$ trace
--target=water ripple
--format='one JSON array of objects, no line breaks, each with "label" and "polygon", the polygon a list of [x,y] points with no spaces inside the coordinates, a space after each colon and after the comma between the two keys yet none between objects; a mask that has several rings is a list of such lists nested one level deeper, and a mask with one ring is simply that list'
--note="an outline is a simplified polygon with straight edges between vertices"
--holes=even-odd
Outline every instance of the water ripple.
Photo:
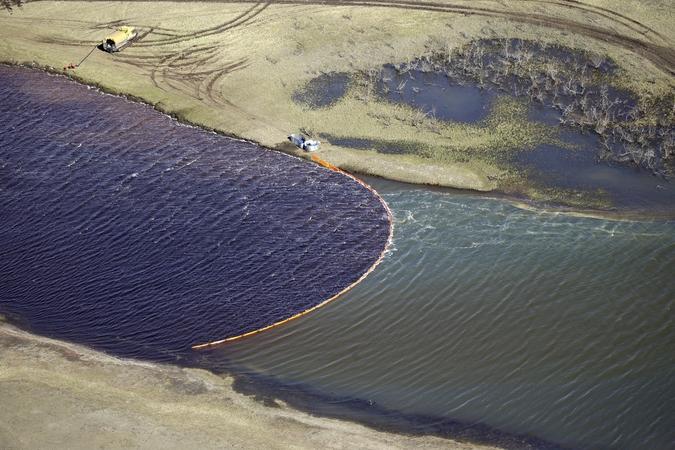
[{"label": "water ripple", "polygon": [[663,274],[675,267],[675,242],[672,225],[658,222],[622,222],[519,209],[507,203],[449,191],[429,190],[369,179],[390,205],[396,222],[395,248],[372,275],[338,303],[285,329],[228,347],[227,363],[244,370],[249,366],[289,383],[307,384],[346,398],[371,399],[384,407],[403,412],[486,423],[507,431],[532,434],[576,448],[672,448],[675,444],[675,408],[670,400],[675,394],[674,282]]},{"label": "water ripple", "polygon": [[360,278],[379,258],[389,236],[389,219],[381,202],[370,190],[342,175],[290,157],[176,123],[146,107],[101,94],[60,78],[37,72],[0,67],[2,105],[22,105],[15,113],[0,116],[0,236],[1,310],[38,332],[85,343],[124,355],[163,359],[190,356],[189,346],[248,332],[300,313],[333,296]]},{"label": "water ripple", "polygon": [[[335,409],[360,397],[403,413],[486,424],[514,433],[528,433],[575,448],[675,449],[675,281],[675,227],[665,222],[624,222],[520,209],[508,203],[448,190],[418,188],[375,179],[369,180],[391,206],[396,228],[393,242],[377,270],[339,300],[281,328],[202,353],[204,367],[265,373],[279,382],[334,394]],[[200,332],[184,326],[185,317],[207,317],[205,328],[213,327],[209,305],[230,300],[256,308],[256,288],[284,275],[271,289],[288,297],[307,273],[322,272],[321,282],[339,282],[344,267],[359,268],[368,261],[358,243],[381,231],[382,211],[356,190],[344,189],[344,180],[306,171],[303,163],[277,155],[261,157],[240,142],[225,161],[214,136],[152,118],[110,130],[80,116],[86,127],[57,142],[49,142],[18,164],[5,158],[11,146],[0,146],[3,209],[0,254],[3,277],[1,308],[18,299],[38,299],[17,314],[56,335],[75,323],[89,334],[69,335],[104,348],[111,341],[127,354],[154,355],[166,359],[185,354],[171,341],[156,347],[166,329],[181,329],[182,340],[197,341]],[[135,330],[145,328],[147,334],[121,333],[112,316],[96,314],[102,308],[136,314]],[[55,111],[67,87],[56,83],[42,93],[44,111]],[[140,155],[133,149],[144,142],[143,126],[158,126],[154,147]],[[97,298],[97,302],[65,301],[63,295],[45,295],[59,290],[67,279],[72,298]],[[128,108],[124,102],[107,107],[94,102],[89,105],[101,114],[118,114]],[[31,125],[10,116],[0,129],[4,133],[13,126],[31,132]],[[264,250],[251,254],[246,230],[262,226],[254,239]],[[179,315],[154,303],[166,297],[181,307]],[[132,147],[100,145],[101,135],[111,142],[130,140]],[[222,278],[238,287],[234,293],[212,284]],[[74,270],[70,261],[78,256],[89,263]],[[12,91],[14,104],[28,105],[24,98]],[[293,201],[300,187],[312,194]],[[61,221],[62,227],[35,226],[39,224]],[[320,297],[326,295],[326,286],[314,286]],[[246,317],[234,314],[232,320],[246,322]],[[10,262],[24,271],[7,270]],[[108,256],[97,260],[96,248]],[[54,321],[54,309],[64,318]],[[231,224],[232,232],[218,233]],[[345,213],[336,218],[334,207]],[[331,250],[342,257],[333,261]]]}]

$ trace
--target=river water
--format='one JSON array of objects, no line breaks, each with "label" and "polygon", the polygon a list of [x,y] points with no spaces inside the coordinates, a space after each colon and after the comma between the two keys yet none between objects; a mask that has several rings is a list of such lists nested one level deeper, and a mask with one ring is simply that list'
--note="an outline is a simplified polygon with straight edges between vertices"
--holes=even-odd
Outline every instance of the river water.
[{"label": "river water", "polygon": [[[292,214],[293,208],[304,208],[303,225],[329,202],[340,217],[347,234],[314,246],[325,229],[318,227],[294,264],[302,265],[293,273],[319,271],[321,277],[306,277],[303,287],[338,276],[331,293],[364,271],[355,261],[376,259],[386,237],[382,210],[374,203],[359,207],[371,198],[347,178],[277,153],[249,149],[246,144],[171,123],[154,141],[138,140],[129,148],[122,145],[128,135],[170,120],[145,108],[44,74],[4,68],[0,73],[28,87],[30,79],[92,95],[91,102],[72,111],[88,128],[62,130],[60,137],[92,131],[88,142],[71,139],[50,146],[40,141],[42,133],[16,133],[5,127],[0,137],[2,213],[0,217],[2,280],[0,311],[31,330],[123,355],[160,360],[180,359],[208,368],[235,371],[323,401],[322,411],[339,415],[340,404],[360,403],[394,422],[398,413],[440,424],[450,420],[511,434],[537,436],[534,447],[563,446],[578,448],[675,448],[675,224],[666,220],[623,221],[521,208],[509,200],[451,190],[412,186],[376,179],[366,179],[387,202],[394,216],[394,239],[382,262],[365,280],[330,304],[292,322],[245,339],[201,352],[186,349],[200,337],[182,323],[207,323],[208,334],[223,334],[212,314],[225,300],[222,269],[228,265],[216,257],[202,261],[216,250],[227,221],[217,219],[234,204],[243,209],[260,192],[282,191],[247,227],[258,227],[268,214]],[[96,125],[110,101],[124,113],[144,116],[123,134]],[[267,278],[238,284],[246,307],[255,303]],[[270,226],[278,253],[286,253],[293,235]],[[66,217],[72,221],[46,236],[39,231]],[[264,167],[250,177],[231,174],[251,165]],[[255,276],[261,264],[239,268],[243,278]],[[241,190],[237,200],[223,192],[234,185]],[[113,264],[108,276],[96,276],[107,261]],[[247,315],[231,308],[228,323]],[[139,301],[147,315],[128,313]],[[25,86],[24,95],[45,99]],[[180,305],[180,317],[166,313]],[[75,257],[86,262],[69,269]],[[48,107],[39,121],[50,121]],[[40,156],[24,161],[26,151]],[[163,219],[161,227],[143,224]],[[294,182],[309,189],[290,190]],[[235,156],[242,145],[246,157]],[[177,169],[152,171],[155,166]],[[178,197],[177,206],[165,198]],[[102,150],[103,142],[115,150]]]},{"label": "river water", "polygon": [[4,274],[1,307],[36,331],[92,344],[101,349],[138,357],[171,360],[194,345],[203,344],[258,330],[305,311],[329,299],[358,280],[379,259],[390,235],[390,220],[385,206],[368,188],[345,175],[275,152],[179,124],[149,108],[99,93],[56,76],[4,68],[1,85],[5,109],[0,126],[1,172],[0,272]]}]

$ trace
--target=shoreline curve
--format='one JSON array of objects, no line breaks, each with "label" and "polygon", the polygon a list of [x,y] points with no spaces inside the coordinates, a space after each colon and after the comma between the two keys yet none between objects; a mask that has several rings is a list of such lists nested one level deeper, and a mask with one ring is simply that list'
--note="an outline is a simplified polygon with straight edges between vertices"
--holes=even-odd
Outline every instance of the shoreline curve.
[{"label": "shoreline curve", "polygon": [[380,201],[388,215],[389,221],[389,235],[384,247],[379,257],[371,267],[357,280],[335,295],[313,307],[283,320],[253,331],[216,341],[191,346],[191,349],[198,350],[223,344],[261,333],[262,332],[282,325],[306,315],[336,299],[357,285],[369,275],[383,259],[391,243],[393,236],[393,216],[385,200],[369,185],[355,176],[323,160],[315,155],[311,155],[313,160],[326,168],[343,174],[351,178],[364,186],[372,192]]}]

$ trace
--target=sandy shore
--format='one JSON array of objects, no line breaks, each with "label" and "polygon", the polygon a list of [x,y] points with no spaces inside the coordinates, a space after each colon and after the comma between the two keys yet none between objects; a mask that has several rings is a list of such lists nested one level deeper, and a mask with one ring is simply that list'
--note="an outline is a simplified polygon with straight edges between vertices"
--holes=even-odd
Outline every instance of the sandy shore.
[{"label": "sandy shore", "polygon": [[277,400],[278,407],[271,407],[233,390],[231,377],[216,375],[207,371],[118,359],[80,346],[35,336],[0,321],[0,446],[3,450],[26,449],[108,449],[263,448],[332,449],[355,448],[380,449],[414,448],[481,449],[496,448],[457,442],[431,436],[411,437],[376,431],[357,424],[313,416],[294,410]]}]

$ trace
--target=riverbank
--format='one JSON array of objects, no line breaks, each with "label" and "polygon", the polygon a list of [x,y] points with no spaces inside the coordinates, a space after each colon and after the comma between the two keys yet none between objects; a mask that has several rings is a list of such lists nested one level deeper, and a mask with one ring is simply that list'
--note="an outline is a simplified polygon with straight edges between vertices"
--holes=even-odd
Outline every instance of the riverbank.
[{"label": "riverbank", "polygon": [[[362,4],[358,7],[316,4],[308,1],[288,4],[217,3],[125,3],[123,8],[114,2],[31,2],[0,11],[0,60],[7,63],[33,65],[59,73],[71,61],[77,64],[100,39],[121,24],[136,26],[140,33],[134,44],[116,55],[95,51],[82,66],[64,73],[81,82],[146,103],[186,122],[304,157],[308,156],[288,142],[287,135],[299,131],[315,137],[328,136],[382,142],[391,146],[412,146],[426,151],[394,154],[336,145],[325,138],[319,156],[344,170],[401,181],[477,190],[517,190],[540,200],[572,197],[569,192],[549,193],[534,192],[506,154],[515,142],[540,143],[545,132],[509,108],[498,110],[488,123],[439,125],[439,121],[414,107],[380,100],[358,77],[389,64],[403,64],[486,39],[521,39],[593,53],[616,63],[621,69],[620,84],[645,99],[658,99],[673,91],[675,84],[675,32],[670,25],[674,19],[672,8],[660,2],[635,8],[632,2],[501,2],[463,2]],[[345,94],[318,108],[297,101],[297,94],[323,74],[342,74],[354,76]]]},{"label": "riverbank", "polygon": [[[439,134],[424,121],[400,120],[396,117],[412,118],[415,110],[385,105],[354,93],[327,109],[311,109],[293,101],[293,95],[322,73],[366,71],[375,65],[415,59],[443,40],[461,44],[486,36],[533,38],[582,48],[590,46],[613,56],[626,70],[633,89],[657,95],[670,89],[668,51],[660,61],[657,49],[672,49],[672,10],[662,7],[632,9],[632,2],[611,3],[619,15],[602,9],[600,3],[570,7],[564,2],[531,5],[514,1],[490,5],[491,12],[485,14],[440,3],[413,11],[400,9],[394,4],[359,8],[311,4],[281,5],[164,3],[160,4],[97,2],[29,3],[1,12],[0,56],[4,62],[45,68],[58,73],[70,61],[76,62],[102,37],[122,22],[139,27],[141,38],[122,53],[112,55],[96,52],[78,69],[66,73],[78,81],[149,104],[188,123],[255,141],[265,146],[306,157],[286,140],[287,133],[300,130],[310,135],[340,131],[358,139],[409,139],[433,146],[450,135]],[[2,423],[13,425],[3,436],[3,445],[30,448],[51,445],[62,437],[64,446],[78,445],[67,440],[75,433],[79,442],[109,444],[113,435],[120,448],[132,446],[182,447],[198,442],[246,446],[350,447],[382,442],[382,447],[456,445],[447,441],[389,441],[396,438],[359,427],[345,432],[351,424],[326,425],[300,413],[265,409],[253,400],[228,390],[229,379],[199,371],[125,362],[51,341],[16,341],[16,333],[3,343],[2,373],[8,387],[1,396],[8,401]],[[410,155],[385,155],[374,151],[345,148],[324,142],[321,157],[347,170],[404,181],[479,190],[497,189],[509,176],[508,170],[488,159],[438,160]],[[479,142],[487,137],[464,127],[451,139],[462,144],[461,135]],[[235,399],[231,409],[213,409],[226,398]],[[557,17],[550,28],[536,25],[547,17]],[[604,30],[611,39],[603,42],[599,33]],[[521,14],[530,21],[516,21],[515,15]],[[582,31],[575,35],[572,22]],[[170,437],[153,437],[170,431]],[[222,423],[232,424],[225,432]]]},{"label": "riverbank", "polygon": [[72,344],[32,335],[0,321],[0,396],[3,406],[0,412],[0,446],[4,449],[66,448],[149,449],[193,448],[309,448],[347,448],[390,449],[395,448],[492,449],[497,448],[458,442],[431,436],[412,437],[376,431],[358,424],[318,417],[291,409],[280,400],[269,406],[251,396],[236,393],[232,387],[233,378],[227,375],[219,376],[204,370],[184,368],[119,359]]}]

